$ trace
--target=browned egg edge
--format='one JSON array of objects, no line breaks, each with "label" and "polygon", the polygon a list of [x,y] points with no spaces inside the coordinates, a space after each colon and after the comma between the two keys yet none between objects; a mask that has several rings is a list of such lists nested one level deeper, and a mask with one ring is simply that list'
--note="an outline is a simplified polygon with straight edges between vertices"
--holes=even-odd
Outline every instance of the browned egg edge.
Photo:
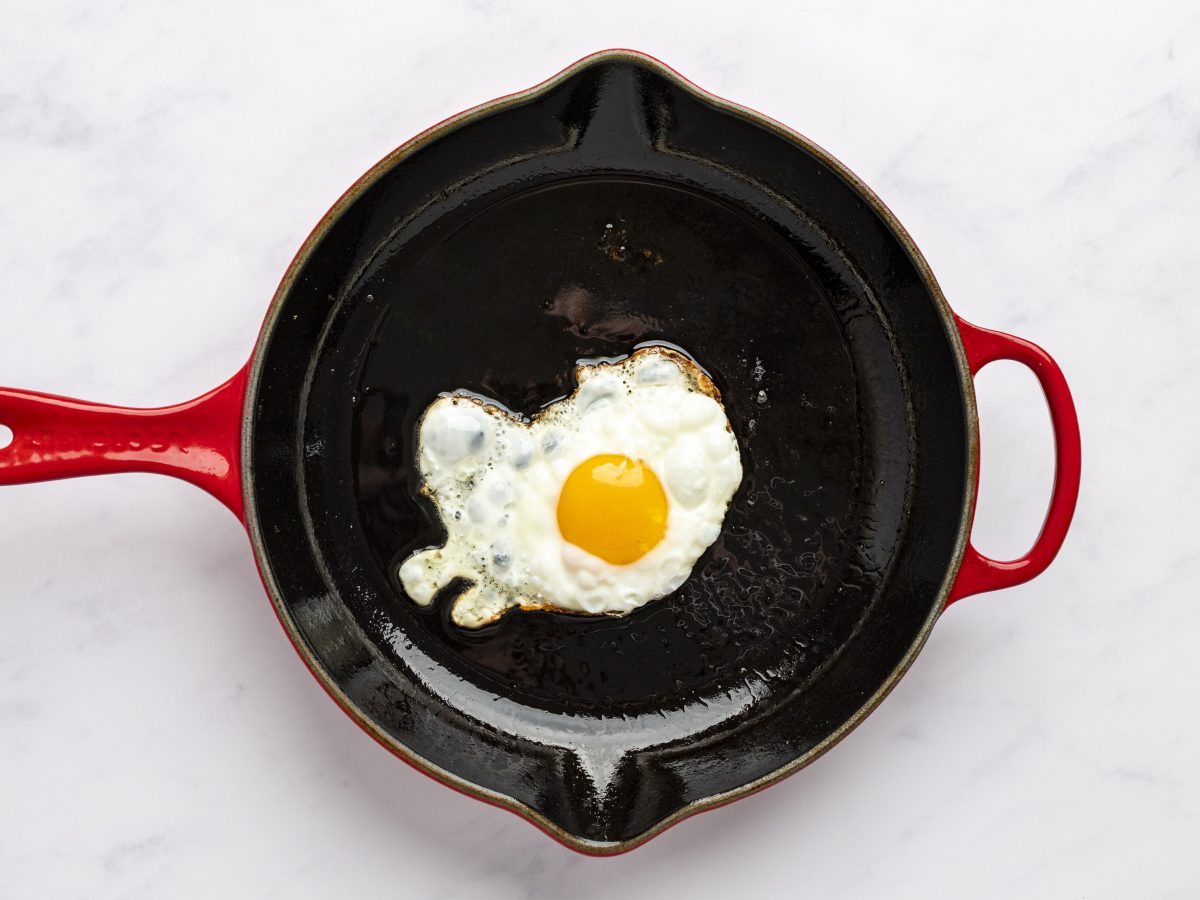
[{"label": "browned egg edge", "polygon": [[[689,389],[708,396],[723,406],[719,390],[699,364],[685,354],[667,347],[652,346],[637,349],[622,359],[592,364],[582,363],[575,367],[577,386],[571,393],[554,401],[550,406],[576,397],[582,380],[581,373],[586,370],[620,367],[641,356],[660,356],[676,362],[684,374]],[[473,630],[493,624],[514,609],[530,611],[557,612],[575,616],[595,618],[602,617],[621,618],[633,612],[608,612],[592,613],[582,610],[561,607],[548,600],[524,602],[516,606],[506,606],[488,618],[470,626],[455,622],[460,627]],[[519,426],[530,427],[546,412],[541,410],[527,419],[497,404],[469,394],[450,394],[455,398],[468,400],[484,409],[502,415]],[[418,490],[421,495],[434,500],[436,509],[435,491],[423,483]],[[466,592],[466,590],[449,600],[453,620],[453,609]],[[732,426],[726,419],[726,429],[732,433]]]}]

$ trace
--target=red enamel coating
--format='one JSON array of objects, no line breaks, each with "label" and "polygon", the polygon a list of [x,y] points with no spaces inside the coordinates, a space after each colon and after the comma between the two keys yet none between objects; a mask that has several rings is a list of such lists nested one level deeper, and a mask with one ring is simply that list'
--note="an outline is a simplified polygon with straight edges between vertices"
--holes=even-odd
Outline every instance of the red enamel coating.
[{"label": "red enamel coating", "polygon": [[10,427],[14,436],[10,445],[0,450],[0,486],[118,472],[149,472],[175,476],[205,489],[242,519],[243,511],[240,469],[240,423],[246,383],[245,368],[221,386],[194,400],[173,406],[151,409],[124,408],[0,387],[0,423]]},{"label": "red enamel coating", "polygon": [[1055,435],[1056,465],[1055,483],[1044,524],[1034,546],[1023,556],[1009,561],[998,561],[985,556],[969,544],[957,577],[946,601],[948,605],[966,596],[1015,586],[1036,577],[1052,562],[1061,547],[1073,517],[1080,485],[1081,465],[1080,431],[1073,399],[1060,368],[1043,349],[1026,340],[973,325],[955,316],[972,376],[988,363],[999,360],[1012,360],[1026,365],[1037,377],[1048,403]]}]

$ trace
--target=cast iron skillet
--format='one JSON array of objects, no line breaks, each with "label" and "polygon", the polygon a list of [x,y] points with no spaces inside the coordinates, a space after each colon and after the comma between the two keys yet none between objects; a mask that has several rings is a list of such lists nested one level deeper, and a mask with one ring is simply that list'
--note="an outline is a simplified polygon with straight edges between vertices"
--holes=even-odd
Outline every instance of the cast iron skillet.
[{"label": "cast iron skillet", "polygon": [[[470,110],[411,140],[374,167],[341,198],[301,248],[275,295],[249,365],[226,384],[188,404],[156,410],[119,409],[26,392],[0,389],[0,419],[16,436],[0,454],[0,484],[118,471],[154,471],[186,478],[214,494],[244,520],[267,591],[288,634],[318,680],[347,713],[394,753],[451,786],[518,812],[573,849],[604,855],[632,848],[686,816],[756,790],[808,764],[860,722],[906,671],[945,605],[961,596],[1020,583],[1046,568],[1065,536],[1079,486],[1079,435],[1072,401],[1057,365],[1029,342],[970,326],[953,315],[916,247],[881,201],[828,153],[772,121],[710,96],[650,57],[611,50],[583,60],[538,87]],[[445,598],[424,610],[407,599],[395,575],[410,550],[437,542],[441,531],[412,471],[415,422],[440,391],[466,388],[528,414],[569,391],[576,359],[625,355],[641,344],[664,342],[682,347],[713,375],[741,447],[745,474],[718,539],[678,591],[623,618],[584,619],[546,612],[516,612],[475,633],[451,625]],[[968,545],[976,485],[977,432],[971,374],[996,358],[1018,359],[1037,373],[1050,404],[1057,440],[1057,478],[1046,526],[1028,556],[1003,564],[984,558]]]}]

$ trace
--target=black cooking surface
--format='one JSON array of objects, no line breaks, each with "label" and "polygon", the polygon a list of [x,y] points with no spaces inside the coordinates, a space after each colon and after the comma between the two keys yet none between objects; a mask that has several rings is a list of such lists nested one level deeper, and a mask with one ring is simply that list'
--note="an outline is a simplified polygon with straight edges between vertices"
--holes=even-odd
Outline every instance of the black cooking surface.
[{"label": "black cooking surface", "polygon": [[[900,242],[849,184],[793,142],[698,99],[640,64],[607,62],[587,68],[548,93],[474,123],[417,152],[375,182],[322,238],[277,312],[258,390],[253,439],[254,495],[265,547],[287,613],[339,688],[390,737],[454,775],[513,797],[578,835],[599,841],[627,839],[684,804],[768,774],[813,747],[847,721],[885,681],[927,623],[952,556],[963,504],[966,438],[958,376],[941,313]],[[678,591],[619,619],[516,610],[477,632],[452,625],[447,596],[422,609],[405,596],[395,570],[413,549],[440,543],[443,533],[413,469],[416,422],[438,393],[466,388],[528,415],[571,390],[576,360],[624,355],[645,342],[668,342],[685,350],[714,377],[740,445],[745,474],[719,537]]]}]

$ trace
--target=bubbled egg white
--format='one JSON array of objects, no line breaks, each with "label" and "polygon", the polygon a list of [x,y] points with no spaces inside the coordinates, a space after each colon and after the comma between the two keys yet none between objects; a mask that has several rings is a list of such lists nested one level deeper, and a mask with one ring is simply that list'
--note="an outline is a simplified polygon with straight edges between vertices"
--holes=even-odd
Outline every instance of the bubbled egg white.
[{"label": "bubbled egg white", "polygon": [[[432,500],[448,535],[444,545],[414,552],[399,568],[400,581],[411,599],[424,606],[457,577],[469,583],[452,606],[452,621],[470,629],[492,622],[510,608],[551,609],[594,615],[627,613],[678,588],[687,579],[696,560],[719,536],[725,513],[742,477],[739,449],[718,394],[709,377],[687,356],[664,347],[647,347],[622,360],[578,365],[576,390],[526,421],[474,395],[450,394],[439,397],[425,410],[418,431],[417,458],[423,493]],[[661,539],[638,559],[618,566],[564,539],[556,513],[564,483],[579,464],[601,454],[619,454],[642,463],[656,475],[667,498],[666,527]]]}]

